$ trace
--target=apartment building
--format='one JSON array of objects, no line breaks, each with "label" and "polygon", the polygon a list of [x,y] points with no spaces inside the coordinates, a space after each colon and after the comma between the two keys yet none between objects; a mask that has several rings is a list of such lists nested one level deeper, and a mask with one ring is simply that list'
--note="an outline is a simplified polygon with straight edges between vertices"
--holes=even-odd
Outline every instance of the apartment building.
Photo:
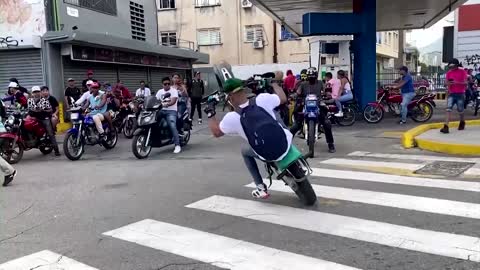
[{"label": "apartment building", "polygon": [[297,38],[273,20],[249,1],[243,0],[157,0],[159,38],[160,43],[165,45],[191,48],[194,45],[199,51],[210,55],[210,64],[215,64],[225,60],[232,65],[249,65],[275,63],[290,63],[309,62],[309,48],[307,38]]},{"label": "apartment building", "polygon": [[376,51],[377,51],[376,63],[377,67],[377,73],[384,73],[393,72],[396,67],[395,66],[396,61],[394,61],[400,57],[403,58],[403,55],[399,55],[400,47],[400,35],[399,31],[389,31],[385,32],[378,32],[376,40],[377,47]]}]

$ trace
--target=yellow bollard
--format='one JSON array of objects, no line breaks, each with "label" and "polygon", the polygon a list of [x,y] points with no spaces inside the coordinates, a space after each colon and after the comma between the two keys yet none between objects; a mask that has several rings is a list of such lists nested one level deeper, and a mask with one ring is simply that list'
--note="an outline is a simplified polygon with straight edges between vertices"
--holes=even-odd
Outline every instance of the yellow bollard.
[{"label": "yellow bollard", "polygon": [[62,133],[66,131],[72,127],[71,123],[66,123],[64,117],[64,106],[63,102],[60,102],[59,105],[59,122],[57,125],[57,131],[58,133]]}]

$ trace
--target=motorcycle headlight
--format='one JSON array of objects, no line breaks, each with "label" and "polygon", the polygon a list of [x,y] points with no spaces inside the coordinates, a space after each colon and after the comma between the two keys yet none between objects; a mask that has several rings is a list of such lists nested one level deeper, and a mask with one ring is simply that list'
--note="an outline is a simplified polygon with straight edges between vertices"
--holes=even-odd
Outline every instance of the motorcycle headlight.
[{"label": "motorcycle headlight", "polygon": [[13,115],[10,115],[7,120],[7,124],[12,125],[14,124],[15,118]]},{"label": "motorcycle headlight", "polygon": [[70,119],[73,120],[78,120],[79,118],[79,113],[71,113]]},{"label": "motorcycle headlight", "polygon": [[139,125],[147,125],[152,124],[155,120],[155,115],[152,113],[142,115],[139,119]]}]

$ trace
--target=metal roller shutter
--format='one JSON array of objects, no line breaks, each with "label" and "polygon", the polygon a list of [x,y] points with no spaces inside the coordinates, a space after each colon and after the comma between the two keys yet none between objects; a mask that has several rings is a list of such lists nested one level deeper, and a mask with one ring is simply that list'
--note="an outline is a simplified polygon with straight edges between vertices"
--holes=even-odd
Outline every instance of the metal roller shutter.
[{"label": "metal roller shutter", "polygon": [[133,67],[119,66],[119,79],[123,81],[123,84],[133,93],[131,94],[135,94],[135,92],[139,87],[141,79],[142,80],[144,80],[148,85],[148,81],[147,68],[141,67]]},{"label": "metal roller shutter", "polygon": [[170,77],[173,73],[174,72],[170,69],[150,68],[150,79],[151,89],[155,91],[155,92],[163,88],[162,81],[163,78],[168,76]]},{"label": "metal roller shutter", "polygon": [[117,68],[113,65],[101,63],[93,63],[89,62],[73,61],[66,57],[65,56],[63,63],[64,80],[65,88],[68,78],[73,78],[77,81],[77,86],[81,87],[81,82],[86,78],[86,74],[87,70],[92,69],[94,73],[94,78],[102,83],[109,82],[113,85],[117,82]]},{"label": "metal roller shutter", "polygon": [[13,77],[17,78],[22,86],[30,90],[32,86],[38,85],[39,86],[44,85],[41,56],[41,51],[38,49],[29,49],[27,50],[19,49],[17,50],[0,50],[0,92],[6,92],[9,81],[9,79]]}]

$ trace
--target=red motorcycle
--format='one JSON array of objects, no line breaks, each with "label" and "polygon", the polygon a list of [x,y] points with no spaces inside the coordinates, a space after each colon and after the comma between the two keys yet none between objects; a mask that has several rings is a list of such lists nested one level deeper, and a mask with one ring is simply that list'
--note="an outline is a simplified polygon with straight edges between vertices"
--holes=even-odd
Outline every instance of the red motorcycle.
[{"label": "red motorcycle", "polygon": [[[363,112],[364,118],[368,123],[379,123],[383,118],[386,111],[390,112],[396,116],[400,116],[402,99],[402,95],[398,93],[392,93],[390,88],[386,87],[377,91],[377,102],[372,102],[367,105]],[[408,105],[408,115],[416,122],[425,122],[431,119],[433,114],[433,110],[436,105],[434,101],[435,95],[434,93],[426,93],[424,94],[415,96]]]},{"label": "red motorcycle", "polygon": [[25,117],[25,112],[16,111],[8,117],[5,123],[5,126],[8,132],[0,134],[0,154],[5,160],[11,164],[17,163],[22,159],[24,151],[30,150],[35,148],[40,150],[45,155],[49,154],[53,151],[53,147],[51,144],[45,129],[39,121],[35,118],[27,116]]}]

